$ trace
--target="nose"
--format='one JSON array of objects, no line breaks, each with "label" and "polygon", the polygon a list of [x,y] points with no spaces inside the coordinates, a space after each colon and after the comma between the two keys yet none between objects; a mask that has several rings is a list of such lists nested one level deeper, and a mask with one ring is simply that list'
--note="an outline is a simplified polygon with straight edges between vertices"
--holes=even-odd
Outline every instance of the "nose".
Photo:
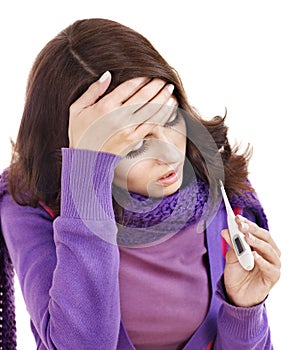
[{"label": "nose", "polygon": [[164,129],[161,127],[157,127],[154,134],[154,139],[156,154],[156,162],[160,164],[164,164],[171,165],[179,163],[182,159],[182,155],[180,150],[178,148],[174,141],[173,137],[169,137],[166,133]]}]

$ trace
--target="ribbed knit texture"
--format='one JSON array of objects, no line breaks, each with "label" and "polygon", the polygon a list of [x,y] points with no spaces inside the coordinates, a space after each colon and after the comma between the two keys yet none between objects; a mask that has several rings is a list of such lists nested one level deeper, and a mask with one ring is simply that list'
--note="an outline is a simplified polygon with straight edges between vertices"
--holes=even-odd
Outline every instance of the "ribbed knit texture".
[{"label": "ribbed knit texture", "polygon": [[[52,223],[42,208],[20,207],[7,196],[2,197],[6,190],[6,179],[0,176],[0,190],[1,224],[9,252],[21,281],[28,310],[33,321],[32,330],[38,342],[40,349],[112,349],[129,350],[133,349],[120,322],[119,305],[118,275],[119,259],[117,245],[110,245],[102,235],[106,234],[116,238],[116,227],[113,214],[111,189],[114,169],[121,159],[113,155],[79,150],[63,149],[62,193],[61,197],[62,215]],[[237,308],[226,302],[223,288],[218,285],[220,300],[214,296],[216,283],[223,272],[222,257],[220,245],[225,216],[224,210],[222,206],[207,230],[211,282],[213,287],[212,306],[206,319],[186,346],[187,350],[210,349],[214,339],[214,347],[218,350],[272,350],[265,308],[262,304],[249,308]],[[16,348],[13,289],[13,268],[3,238],[0,238],[0,267],[1,287],[3,291],[1,308],[3,349],[12,350]],[[259,202],[254,195],[254,199],[234,198],[235,205],[241,204],[244,209],[243,214],[267,228],[267,221]],[[185,210],[190,204],[194,209],[196,204],[192,196],[185,196],[183,206]],[[158,209],[160,222],[162,222],[161,214],[167,211],[167,199]],[[173,212],[178,193],[169,198]],[[206,199],[206,187],[199,194],[198,200]],[[154,222],[143,226],[153,227],[158,223]],[[132,210],[135,219],[140,213]],[[196,216],[196,210],[189,214]],[[14,235],[10,235],[12,226]]]},{"label": "ribbed knit texture", "polygon": [[[61,205],[61,215],[64,217],[75,217],[87,220],[109,220],[114,218],[112,203],[112,197],[110,196],[115,167],[119,162],[123,158],[107,153],[63,148],[62,151],[63,161],[65,170],[62,174],[62,180],[61,185],[62,189],[62,193],[67,193],[67,196],[62,196]],[[100,195],[100,201],[97,200]],[[98,167],[97,161],[100,162]]]},{"label": "ribbed knit texture", "polygon": [[260,342],[262,345],[262,350],[272,347],[270,338],[269,329],[266,325],[268,324],[267,316],[266,312],[262,312],[262,307],[265,308],[265,300],[259,304],[252,307],[247,308],[234,306],[230,304],[225,299],[225,289],[223,279],[220,279],[217,285],[217,289],[216,294],[222,301],[225,307],[221,307],[219,311],[219,319],[221,320],[218,326],[220,332],[229,334],[229,339],[221,339],[222,344],[228,349],[231,344],[231,339],[240,339],[241,345],[241,349],[246,349],[246,344],[256,342],[260,347]]}]

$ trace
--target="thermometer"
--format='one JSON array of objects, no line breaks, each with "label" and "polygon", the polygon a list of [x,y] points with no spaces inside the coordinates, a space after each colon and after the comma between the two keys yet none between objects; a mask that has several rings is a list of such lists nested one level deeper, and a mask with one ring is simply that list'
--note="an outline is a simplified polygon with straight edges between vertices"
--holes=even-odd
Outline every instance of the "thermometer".
[{"label": "thermometer", "polygon": [[234,250],[241,265],[245,270],[251,271],[254,267],[254,257],[250,247],[245,240],[244,235],[241,231],[239,231],[237,223],[235,221],[235,215],[232,209],[224,188],[222,180],[219,180],[222,194],[226,209],[227,215],[227,220],[230,236]]}]

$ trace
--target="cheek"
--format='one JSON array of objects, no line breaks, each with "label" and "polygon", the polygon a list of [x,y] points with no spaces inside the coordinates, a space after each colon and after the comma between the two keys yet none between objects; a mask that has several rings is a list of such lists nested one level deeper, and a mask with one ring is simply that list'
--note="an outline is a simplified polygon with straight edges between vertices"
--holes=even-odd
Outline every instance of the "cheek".
[{"label": "cheek", "polygon": [[113,181],[115,185],[117,185],[121,187],[126,187],[127,180],[126,175],[127,174],[128,174],[129,165],[127,163],[125,159],[123,159],[118,165],[115,170],[114,173],[114,177]]},{"label": "cheek", "polygon": [[186,149],[186,145],[187,139],[185,134],[178,133],[176,136],[176,140],[177,146],[181,151],[184,151]]},{"label": "cheek", "polygon": [[173,130],[173,134],[171,137],[172,143],[184,154],[185,154],[186,148],[187,139],[186,132],[186,126],[184,121],[181,126],[177,129]]},{"label": "cheek", "polygon": [[135,161],[131,160],[123,159],[118,165],[115,170],[114,175],[114,184],[124,188],[130,188],[135,186],[135,184],[140,184],[149,178],[149,166],[151,169],[151,165],[148,165],[149,161]]}]

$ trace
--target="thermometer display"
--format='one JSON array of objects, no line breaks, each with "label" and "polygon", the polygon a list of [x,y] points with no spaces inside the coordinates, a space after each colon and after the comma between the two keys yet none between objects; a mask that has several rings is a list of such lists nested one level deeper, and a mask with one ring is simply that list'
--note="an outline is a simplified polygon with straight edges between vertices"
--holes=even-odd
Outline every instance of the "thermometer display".
[{"label": "thermometer display", "polygon": [[241,231],[239,231],[237,223],[235,221],[235,215],[232,209],[224,188],[222,181],[220,180],[221,191],[225,205],[227,213],[227,222],[231,240],[237,257],[241,265],[244,269],[249,271],[254,268],[254,257],[250,247],[245,240],[244,235]]}]

